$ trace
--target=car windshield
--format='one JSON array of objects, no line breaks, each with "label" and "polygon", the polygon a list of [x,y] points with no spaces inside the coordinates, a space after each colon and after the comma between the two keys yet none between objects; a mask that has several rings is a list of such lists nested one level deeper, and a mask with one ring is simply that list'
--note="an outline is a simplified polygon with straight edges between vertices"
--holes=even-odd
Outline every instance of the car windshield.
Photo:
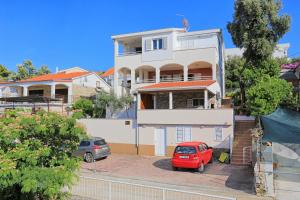
[{"label": "car windshield", "polygon": [[177,146],[175,150],[175,153],[182,154],[195,154],[196,152],[196,151],[195,147],[189,146]]},{"label": "car windshield", "polygon": [[106,145],[106,144],[105,140],[98,140],[94,141],[94,144],[98,146],[102,145]]}]

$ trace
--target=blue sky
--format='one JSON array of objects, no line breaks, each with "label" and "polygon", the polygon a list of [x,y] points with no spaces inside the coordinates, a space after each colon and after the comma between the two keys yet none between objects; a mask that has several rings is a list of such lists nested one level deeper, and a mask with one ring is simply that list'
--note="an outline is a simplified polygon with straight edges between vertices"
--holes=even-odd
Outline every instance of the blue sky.
[{"label": "blue sky", "polygon": [[[111,0],[107,1],[93,0],[0,0],[0,63],[5,65],[11,70],[16,70],[16,64],[20,63],[25,59],[29,59],[33,61],[34,65],[38,67],[43,64],[48,65],[53,72],[56,67],[63,68],[78,66],[95,71],[105,70],[113,65],[113,43],[110,37],[115,34],[127,33],[155,29],[173,27],[181,27],[181,18],[175,14],[184,14],[189,21],[191,27],[191,31],[196,30],[215,28],[222,28],[225,40],[225,47],[235,47],[232,43],[231,38],[226,29],[226,23],[232,19],[234,0],[187,0],[164,0],[151,0],[123,1]],[[289,50],[289,55],[293,57],[300,56],[300,1],[296,0],[283,0],[283,8],[282,12],[289,14],[292,18],[291,30],[284,37],[280,42],[290,42],[291,46]]]}]

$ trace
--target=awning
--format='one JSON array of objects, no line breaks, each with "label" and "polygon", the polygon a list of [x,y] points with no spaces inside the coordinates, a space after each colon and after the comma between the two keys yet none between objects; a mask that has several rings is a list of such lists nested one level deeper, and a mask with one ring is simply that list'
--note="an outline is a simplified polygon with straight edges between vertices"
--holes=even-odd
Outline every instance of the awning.
[{"label": "awning", "polygon": [[264,136],[263,134],[263,139],[264,141],[268,141],[282,143],[289,143],[300,144],[300,113],[292,110],[279,108],[276,111],[268,115],[261,117],[261,120],[263,128]]}]

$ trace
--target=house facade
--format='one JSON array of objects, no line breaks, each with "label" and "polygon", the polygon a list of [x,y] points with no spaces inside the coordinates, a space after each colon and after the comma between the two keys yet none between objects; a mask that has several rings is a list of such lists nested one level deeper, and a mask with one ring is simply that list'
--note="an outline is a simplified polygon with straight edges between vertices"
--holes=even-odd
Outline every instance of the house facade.
[{"label": "house facade", "polygon": [[163,156],[172,154],[175,146],[180,142],[196,140],[203,141],[217,149],[226,149],[230,152],[233,138],[233,109],[222,104],[222,100],[225,95],[224,72],[224,58],[225,54],[222,33],[220,29],[186,32],[185,29],[170,28],[165,29],[118,35],[112,36],[114,43],[114,91],[119,96],[130,94],[134,96],[137,107],[136,134],[136,143],[139,154]]},{"label": "house facade", "polygon": [[[54,74],[49,74],[38,76],[28,79],[13,82],[9,82],[11,81],[0,83],[0,98],[15,97],[38,96],[57,98],[61,99],[62,102],[58,103],[52,103],[51,106],[54,107],[63,103],[64,106],[69,106],[77,100],[82,97],[88,97],[92,96],[96,94],[96,89],[102,89],[108,92],[111,88],[104,80],[95,73],[87,71],[78,67],[72,68],[60,71]],[[8,108],[12,106],[8,103],[1,102],[1,108]],[[13,106],[26,106],[23,102],[22,104]],[[44,105],[39,105],[42,107]]]}]

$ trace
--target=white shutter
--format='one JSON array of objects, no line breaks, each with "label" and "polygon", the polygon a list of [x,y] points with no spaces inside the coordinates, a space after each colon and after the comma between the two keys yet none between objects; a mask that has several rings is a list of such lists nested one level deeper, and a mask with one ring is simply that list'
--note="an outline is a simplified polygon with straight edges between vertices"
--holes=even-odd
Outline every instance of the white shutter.
[{"label": "white shutter", "polygon": [[167,49],[167,37],[162,38],[163,40],[163,49]]},{"label": "white shutter", "polygon": [[146,41],[145,39],[145,50],[147,51],[151,51],[152,49],[152,40],[151,39],[147,39]]},{"label": "white shutter", "polygon": [[192,140],[191,133],[191,127],[185,127],[184,130],[184,141],[191,141]]}]

